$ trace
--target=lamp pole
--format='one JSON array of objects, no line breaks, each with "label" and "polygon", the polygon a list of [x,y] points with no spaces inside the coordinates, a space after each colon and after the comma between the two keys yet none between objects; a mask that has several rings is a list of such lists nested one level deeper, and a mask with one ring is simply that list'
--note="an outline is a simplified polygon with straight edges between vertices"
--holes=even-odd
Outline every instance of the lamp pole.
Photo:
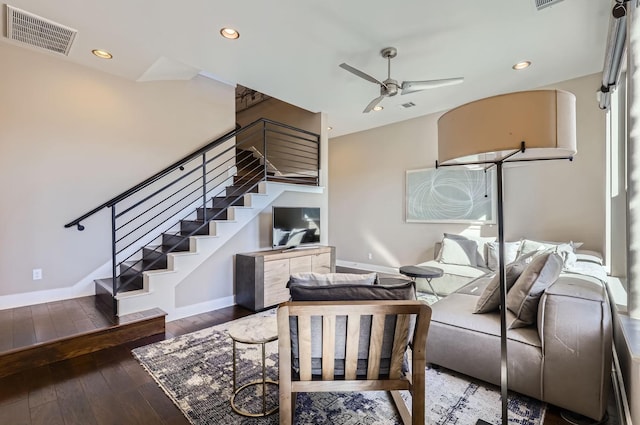
[{"label": "lamp pole", "polygon": [[[482,165],[488,165],[488,168],[496,166],[497,192],[497,218],[498,242],[499,246],[498,253],[498,258],[500,298],[500,320],[501,330],[500,334],[501,346],[500,374],[501,402],[501,411],[502,425],[508,425],[508,364],[506,310],[507,283],[506,278],[504,224],[504,189],[503,166],[506,161],[517,154],[525,152],[525,142],[522,140],[520,149],[513,151],[505,156],[498,160],[463,164],[439,164],[436,161],[436,168],[443,166]],[[476,425],[491,425],[490,423],[481,419],[477,419]]]}]

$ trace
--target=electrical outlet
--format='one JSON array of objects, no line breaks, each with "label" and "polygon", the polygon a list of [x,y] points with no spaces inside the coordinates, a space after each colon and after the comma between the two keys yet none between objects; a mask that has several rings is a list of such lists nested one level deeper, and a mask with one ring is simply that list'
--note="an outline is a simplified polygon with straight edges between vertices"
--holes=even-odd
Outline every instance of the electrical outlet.
[{"label": "electrical outlet", "polygon": [[372,253],[368,253],[368,259],[371,260],[372,260]]},{"label": "electrical outlet", "polygon": [[33,269],[32,272],[32,278],[34,281],[37,280],[41,280],[42,278],[42,269]]}]

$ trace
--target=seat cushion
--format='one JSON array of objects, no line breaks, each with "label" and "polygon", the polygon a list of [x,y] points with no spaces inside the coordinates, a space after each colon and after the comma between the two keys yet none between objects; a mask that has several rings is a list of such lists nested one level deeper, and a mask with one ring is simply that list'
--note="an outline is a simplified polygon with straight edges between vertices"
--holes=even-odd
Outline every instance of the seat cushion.
[{"label": "seat cushion", "polygon": [[[432,305],[432,317],[427,340],[427,361],[494,384],[500,385],[500,361],[501,357],[500,326],[500,316],[498,312],[483,314],[473,314],[478,296],[461,293],[454,293]],[[531,327],[508,330],[507,335],[508,354],[509,388],[538,399],[542,398],[542,353],[541,342],[536,329]],[[514,318],[513,314],[507,311],[507,323]],[[473,283],[464,288],[473,289]]]}]

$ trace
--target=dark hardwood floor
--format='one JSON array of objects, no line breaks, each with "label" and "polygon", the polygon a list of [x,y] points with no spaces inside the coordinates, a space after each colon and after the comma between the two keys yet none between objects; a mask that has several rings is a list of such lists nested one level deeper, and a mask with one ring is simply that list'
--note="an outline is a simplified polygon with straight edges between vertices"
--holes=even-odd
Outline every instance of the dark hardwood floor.
[{"label": "dark hardwood floor", "polygon": [[71,336],[82,333],[111,326],[113,322],[95,306],[94,297],[83,297],[74,299],[40,304],[3,310],[0,310],[0,353],[20,348]]},{"label": "dark hardwood floor", "polygon": [[[146,338],[10,375],[0,379],[0,424],[23,425],[39,425],[76,424],[80,425],[189,424],[187,420],[131,354],[131,349],[243,317],[253,313],[241,307],[234,306],[166,323],[166,333]],[[0,312],[0,336],[3,346],[10,349],[31,343],[44,341],[47,336],[52,337],[68,336],[72,332],[86,331],[105,325],[104,319],[94,315],[88,300],[78,299],[43,305],[12,309],[12,320],[19,324],[8,329],[6,323],[8,311]],[[550,406],[543,425],[566,425],[557,407]],[[82,309],[63,318],[65,306],[73,310]]]},{"label": "dark hardwood floor", "polygon": [[219,310],[167,323],[165,335],[159,335],[95,352],[11,375],[0,379],[0,423],[13,425],[60,424],[96,425],[111,424],[123,425],[144,424],[188,424],[187,420],[131,354],[133,348],[232,320],[253,313],[240,307],[230,307]]}]

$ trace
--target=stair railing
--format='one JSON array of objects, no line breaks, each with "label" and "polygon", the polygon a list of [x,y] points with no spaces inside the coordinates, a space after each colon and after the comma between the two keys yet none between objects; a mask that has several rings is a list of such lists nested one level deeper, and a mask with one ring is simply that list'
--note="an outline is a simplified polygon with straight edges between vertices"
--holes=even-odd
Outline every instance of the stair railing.
[{"label": "stair railing", "polygon": [[[113,296],[135,284],[140,286],[144,270],[166,268],[162,255],[148,255],[153,260],[143,260],[141,247],[150,251],[145,254],[166,253],[188,249],[191,235],[209,234],[210,221],[226,219],[228,207],[240,202],[246,193],[257,191],[259,183],[263,181],[311,185],[319,185],[320,153],[320,135],[263,118],[241,128],[239,126],[108,201],[66,224],[66,228],[75,227],[80,231],[84,230],[83,221],[106,208],[111,208],[111,252]],[[222,206],[216,207],[215,201],[223,199]],[[270,171],[272,166],[277,172]]]}]

